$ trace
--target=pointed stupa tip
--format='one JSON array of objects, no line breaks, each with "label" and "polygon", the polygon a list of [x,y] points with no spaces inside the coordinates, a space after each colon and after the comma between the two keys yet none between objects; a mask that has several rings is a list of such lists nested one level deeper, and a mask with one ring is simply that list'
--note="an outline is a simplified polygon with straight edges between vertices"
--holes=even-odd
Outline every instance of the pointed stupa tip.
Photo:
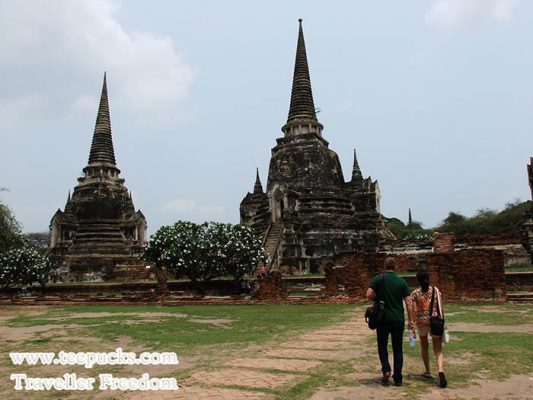
[{"label": "pointed stupa tip", "polygon": [[302,23],[303,19],[299,18],[299,29],[296,54],[290,105],[288,117],[288,122],[295,119],[304,119],[317,121],[315,108],[313,98],[308,64],[304,37]]},{"label": "pointed stupa tip", "polygon": [[71,191],[69,190],[66,203],[65,204],[64,208],[64,212],[68,214],[71,213],[72,209]]},{"label": "pointed stupa tip", "polygon": [[412,215],[411,210],[409,207],[408,220],[408,225],[411,225],[413,221],[412,219]]},{"label": "pointed stupa tip", "polygon": [[362,174],[359,166],[356,153],[356,149],[354,149],[353,152],[353,163],[352,176],[352,180],[362,178]]},{"label": "pointed stupa tip", "polygon": [[98,111],[89,158],[89,164],[96,163],[105,163],[114,165],[116,164],[112,139],[110,118],[107,85],[106,72],[104,72],[104,76],[100,101]]},{"label": "pointed stupa tip", "polygon": [[264,194],[261,182],[259,177],[258,168],[256,168],[256,180],[254,186],[254,194]]}]

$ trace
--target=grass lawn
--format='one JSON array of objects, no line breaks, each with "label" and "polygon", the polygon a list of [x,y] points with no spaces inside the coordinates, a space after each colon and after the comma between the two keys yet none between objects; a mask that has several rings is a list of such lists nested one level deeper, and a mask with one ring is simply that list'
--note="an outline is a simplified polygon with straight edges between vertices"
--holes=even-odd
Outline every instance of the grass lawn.
[{"label": "grass lawn", "polygon": [[[318,366],[305,371],[282,371],[265,368],[262,373],[277,375],[290,374],[296,379],[295,383],[273,387],[245,388],[230,381],[209,386],[213,388],[230,388],[263,394],[269,399],[306,400],[319,390],[333,391],[343,388],[382,390],[374,381],[379,377],[379,363],[375,349],[375,335],[364,326],[362,319],[364,305],[259,305],[161,307],[160,306],[3,307],[0,311],[0,399],[58,399],[58,392],[15,392],[9,378],[10,373],[22,372],[32,376],[59,376],[68,371],[88,376],[109,372],[122,376],[131,376],[143,371],[129,366],[104,366],[88,370],[78,366],[13,366],[7,353],[14,351],[89,351],[108,352],[120,346],[126,351],[147,351],[176,352],[181,363],[176,369],[143,367],[156,376],[175,376],[179,383],[200,372],[215,373],[225,370],[224,363],[239,358],[256,358],[266,350],[279,348],[281,343],[297,348],[300,335],[324,331],[323,341],[317,342],[319,352],[337,351],[339,358],[321,360]],[[460,305],[446,304],[447,320],[452,340],[445,347],[447,377],[452,387],[459,388],[471,385],[474,379],[504,380],[513,375],[533,374],[533,306],[526,304],[480,305]],[[414,376],[423,370],[418,343],[414,348],[408,345],[405,333],[405,379],[408,384],[402,390],[410,398],[422,396],[429,386]],[[354,342],[348,343],[347,352],[352,351],[347,357],[342,357],[342,346],[326,346],[340,337],[349,340],[353,332]],[[82,395],[77,392],[61,393],[62,398],[105,398],[95,391]],[[341,330],[339,336],[327,333],[333,327]],[[350,327],[342,331],[343,322]]]},{"label": "grass lawn", "polygon": [[518,266],[514,266],[505,268],[505,272],[533,272],[533,265],[522,265]]},{"label": "grass lawn", "polygon": [[205,346],[243,346],[283,337],[287,335],[312,329],[342,320],[343,315],[352,307],[345,305],[307,306],[289,305],[263,305],[221,306],[217,305],[201,306],[161,307],[149,306],[76,306],[65,308],[48,307],[46,313],[36,316],[18,316],[10,320],[9,327],[28,327],[54,324],[58,325],[71,324],[80,325],[70,334],[85,335],[105,341],[111,341],[125,335],[129,337],[136,343],[155,351],[176,351],[181,354],[192,355],[203,352]]}]

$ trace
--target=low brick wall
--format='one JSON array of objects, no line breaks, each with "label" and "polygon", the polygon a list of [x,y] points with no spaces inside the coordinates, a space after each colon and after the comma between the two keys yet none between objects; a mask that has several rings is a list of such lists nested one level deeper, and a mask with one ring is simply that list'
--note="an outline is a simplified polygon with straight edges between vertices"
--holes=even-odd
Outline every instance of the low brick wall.
[{"label": "low brick wall", "polygon": [[253,297],[260,300],[275,299],[281,299],[287,297],[287,292],[286,292],[282,278],[282,274],[278,271],[271,271],[255,281],[258,286],[257,291]]},{"label": "low brick wall", "polygon": [[344,293],[351,297],[358,298],[364,298],[368,286],[372,279],[380,270],[387,255],[386,253],[364,253],[360,254],[344,254],[335,259],[333,263],[325,267],[325,275],[326,279],[325,286],[325,296],[336,296],[341,294],[341,287],[344,287]]},{"label": "low brick wall", "polygon": [[[425,265],[419,265],[427,268],[430,275],[431,284],[439,287],[447,299],[488,299],[501,301],[505,300],[506,288],[503,253],[502,251],[487,249],[467,249],[461,251],[446,253],[428,253],[423,259]],[[381,253],[373,254],[345,254],[336,258],[332,264],[326,267],[325,296],[335,296],[341,294],[341,288],[344,288],[344,293],[354,298],[363,298],[370,282],[375,275],[382,270],[383,262],[386,257],[390,256],[401,261],[403,259],[401,255]]]},{"label": "low brick wall", "polygon": [[502,251],[490,249],[467,249],[447,254],[432,254],[427,257],[427,267],[430,277],[430,282],[441,289],[449,298],[462,299],[480,299],[505,300],[506,294],[506,286],[504,264],[504,255]]}]

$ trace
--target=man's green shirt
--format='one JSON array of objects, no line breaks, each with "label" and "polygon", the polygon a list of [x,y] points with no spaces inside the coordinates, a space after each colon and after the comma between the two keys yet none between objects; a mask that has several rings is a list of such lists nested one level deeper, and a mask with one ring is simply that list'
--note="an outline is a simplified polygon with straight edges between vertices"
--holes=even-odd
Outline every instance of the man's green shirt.
[{"label": "man's green shirt", "polygon": [[[397,275],[395,272],[389,271],[384,273],[384,281],[382,284],[383,295],[382,293],[381,297],[385,302],[385,320],[390,321],[405,321],[404,314],[403,299],[411,294],[405,280]],[[376,294],[376,300],[380,294],[378,292],[378,284],[381,274],[374,276],[370,286]]]}]

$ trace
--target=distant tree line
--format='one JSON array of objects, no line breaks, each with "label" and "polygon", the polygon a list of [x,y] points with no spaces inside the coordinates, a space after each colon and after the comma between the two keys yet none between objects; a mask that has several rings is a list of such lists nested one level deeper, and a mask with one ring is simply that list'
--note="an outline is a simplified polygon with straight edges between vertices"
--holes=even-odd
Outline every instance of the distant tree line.
[{"label": "distant tree line", "polygon": [[424,229],[421,223],[414,221],[411,223],[405,224],[400,220],[396,218],[386,218],[386,225],[398,239],[403,240],[430,239],[435,231],[449,233],[454,233],[459,235],[494,234],[508,234],[519,233],[522,225],[531,211],[532,207],[531,201],[521,202],[517,200],[506,204],[503,210],[499,211],[485,208],[477,211],[472,217],[468,217],[457,212],[449,212],[448,216],[443,220],[441,224],[433,228]]}]

